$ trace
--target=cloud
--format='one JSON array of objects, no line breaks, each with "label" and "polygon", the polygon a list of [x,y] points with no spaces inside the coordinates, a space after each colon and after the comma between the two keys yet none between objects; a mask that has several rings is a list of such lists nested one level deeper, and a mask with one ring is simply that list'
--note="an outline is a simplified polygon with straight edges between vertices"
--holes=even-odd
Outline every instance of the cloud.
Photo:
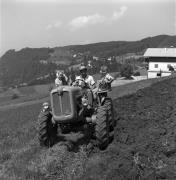
[{"label": "cloud", "polygon": [[56,29],[60,27],[61,27],[62,23],[61,21],[55,21],[55,22],[46,26],[46,30]]},{"label": "cloud", "polygon": [[121,7],[119,12],[115,12],[113,13],[112,20],[116,20],[123,16],[126,11],[127,11],[127,7],[125,6],[123,6]]},{"label": "cloud", "polygon": [[71,28],[71,30],[74,30],[86,27],[93,25],[99,24],[106,23],[118,20],[120,18],[124,15],[127,10],[127,7],[126,6],[122,6],[120,9],[120,11],[115,11],[112,16],[108,17],[98,14],[98,13],[93,15],[85,16],[80,16],[75,18],[71,20],[69,24]]},{"label": "cloud", "polygon": [[95,15],[86,16],[82,16],[72,19],[70,23],[69,24],[72,28],[73,30],[76,29],[82,28],[87,26],[97,24],[102,23],[106,21],[106,17],[103,16],[98,14],[93,14]]}]

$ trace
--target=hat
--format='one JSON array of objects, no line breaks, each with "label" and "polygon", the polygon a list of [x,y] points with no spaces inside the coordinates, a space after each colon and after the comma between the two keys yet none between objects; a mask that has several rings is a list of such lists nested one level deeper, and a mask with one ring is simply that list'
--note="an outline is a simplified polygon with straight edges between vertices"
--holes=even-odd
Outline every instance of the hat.
[{"label": "hat", "polygon": [[107,68],[108,70],[107,66],[101,66],[100,73],[107,73]]},{"label": "hat", "polygon": [[87,67],[83,65],[82,64],[79,68],[80,71],[85,70],[87,70]]}]

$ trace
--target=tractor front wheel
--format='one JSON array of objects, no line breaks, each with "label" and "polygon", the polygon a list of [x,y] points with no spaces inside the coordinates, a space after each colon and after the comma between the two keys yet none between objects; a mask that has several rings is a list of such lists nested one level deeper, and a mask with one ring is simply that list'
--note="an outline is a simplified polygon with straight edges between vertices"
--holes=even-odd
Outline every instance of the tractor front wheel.
[{"label": "tractor front wheel", "polygon": [[55,143],[57,136],[57,125],[53,124],[51,120],[52,116],[52,114],[48,111],[45,112],[41,111],[40,115],[39,113],[38,122],[39,126],[38,131],[38,135],[39,141],[41,146],[45,146],[50,147]]}]

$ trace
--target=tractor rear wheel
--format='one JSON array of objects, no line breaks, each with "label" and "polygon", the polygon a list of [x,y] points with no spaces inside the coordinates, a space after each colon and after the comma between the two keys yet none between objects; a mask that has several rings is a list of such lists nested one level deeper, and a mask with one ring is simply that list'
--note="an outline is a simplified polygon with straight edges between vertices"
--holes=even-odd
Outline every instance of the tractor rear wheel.
[{"label": "tractor rear wheel", "polygon": [[105,104],[108,114],[108,118],[110,129],[110,131],[113,131],[115,126],[114,114],[113,107],[112,99],[111,98],[107,98],[106,100],[106,104]]},{"label": "tractor rear wheel", "polygon": [[48,111],[45,112],[41,111],[40,115],[39,113],[38,122],[39,126],[38,131],[38,138],[41,146],[45,146],[50,147],[55,143],[57,136],[57,125],[53,124],[51,120],[52,116],[52,114]]},{"label": "tractor rear wheel", "polygon": [[108,111],[107,107],[109,103],[108,99],[107,101],[106,99],[103,105],[98,107],[97,112],[97,116],[95,128],[95,133],[97,141],[97,144],[100,149],[104,149],[108,146],[109,142],[109,131],[110,129],[108,117]]}]

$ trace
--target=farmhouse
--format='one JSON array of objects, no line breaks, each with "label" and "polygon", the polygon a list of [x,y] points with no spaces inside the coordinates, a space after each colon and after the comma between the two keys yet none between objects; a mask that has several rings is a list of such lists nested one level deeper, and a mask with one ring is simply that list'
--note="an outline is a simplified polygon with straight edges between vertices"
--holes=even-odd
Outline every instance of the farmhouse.
[{"label": "farmhouse", "polygon": [[145,57],[146,62],[148,62],[148,78],[153,78],[167,76],[171,75],[171,74],[173,70],[176,71],[176,48],[148,48],[144,54],[144,59]]}]

